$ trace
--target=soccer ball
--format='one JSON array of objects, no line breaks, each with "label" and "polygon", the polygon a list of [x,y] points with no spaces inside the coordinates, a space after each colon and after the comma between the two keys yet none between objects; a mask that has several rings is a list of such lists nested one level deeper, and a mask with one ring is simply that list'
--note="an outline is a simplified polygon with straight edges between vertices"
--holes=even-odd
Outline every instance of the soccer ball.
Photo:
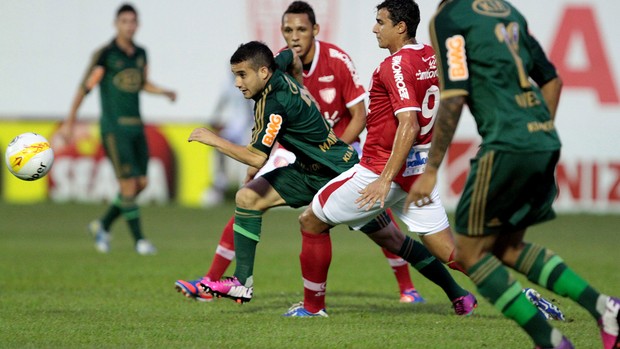
[{"label": "soccer ball", "polygon": [[29,132],[18,135],[10,142],[5,153],[5,160],[8,168],[11,173],[20,179],[30,181],[37,180],[45,176],[51,168],[54,160],[54,154],[49,142],[46,138],[36,133]]}]

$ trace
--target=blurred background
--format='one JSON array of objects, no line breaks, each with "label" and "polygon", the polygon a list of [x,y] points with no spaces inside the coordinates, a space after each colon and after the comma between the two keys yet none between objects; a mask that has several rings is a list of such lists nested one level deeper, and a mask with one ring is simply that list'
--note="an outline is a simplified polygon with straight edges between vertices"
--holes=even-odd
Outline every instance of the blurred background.
[{"label": "blurred background", "polygon": [[[291,1],[283,0],[187,1],[137,0],[130,3],[137,7],[140,23],[135,43],[146,48],[149,56],[150,79],[155,83],[178,91],[178,102],[170,103],[165,99],[143,94],[141,107],[152,154],[149,166],[150,186],[140,195],[142,203],[175,204],[191,207],[216,205],[238,186],[246,170],[233,161],[220,161],[208,147],[185,142],[192,128],[206,125],[223,132],[243,143],[249,138],[251,126],[251,107],[233,87],[228,61],[238,44],[252,40],[262,40],[275,51],[285,45],[279,30],[281,14]],[[0,173],[0,200],[8,203],[65,202],[104,202],[113,198],[117,190],[111,165],[104,159],[98,133],[99,97],[97,89],[87,97],[80,110],[78,132],[75,144],[63,145],[53,133],[68,113],[73,97],[94,52],[113,38],[115,11],[124,1],[31,0],[17,2],[1,1],[0,7],[0,149],[4,150],[14,135],[29,131],[40,133],[52,141],[56,154],[55,166],[46,178],[37,182],[24,182],[12,177],[4,165]],[[556,207],[559,212],[620,213],[620,156],[617,133],[620,129],[620,68],[614,64],[620,61],[620,48],[615,21],[620,10],[620,2],[607,0],[555,1],[522,0],[514,3],[529,20],[530,31],[536,36],[557,67],[565,83],[556,124],[564,144],[558,174],[560,193]],[[372,30],[378,0],[310,0],[322,30],[317,38],[339,45],[352,57],[362,81],[368,86],[372,71],[389,53],[378,48]],[[455,142],[442,168],[441,189],[444,202],[449,209],[455,206],[469,166],[469,159],[475,154],[479,141],[472,118],[464,114],[456,136]],[[419,0],[422,16],[417,39],[429,44],[428,23],[439,1]]]}]

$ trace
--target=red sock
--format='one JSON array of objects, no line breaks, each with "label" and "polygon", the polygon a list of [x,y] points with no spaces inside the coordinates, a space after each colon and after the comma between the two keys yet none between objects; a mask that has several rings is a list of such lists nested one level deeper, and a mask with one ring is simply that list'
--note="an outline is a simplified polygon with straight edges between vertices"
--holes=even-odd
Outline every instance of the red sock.
[{"label": "red sock", "polygon": [[414,288],[410,275],[409,270],[409,266],[408,262],[404,260],[400,257],[390,252],[384,248],[381,249],[387,259],[389,264],[393,271],[398,283],[400,293],[403,293],[405,290]]},{"label": "red sock", "polygon": [[459,271],[466,275],[468,275],[464,268],[454,260],[454,258],[455,250],[453,250],[446,265],[451,269]]},{"label": "red sock", "polygon": [[[392,269],[397,280],[400,292],[401,293],[408,289],[414,288],[409,271],[409,263],[405,261],[400,257],[394,254],[383,248],[381,248],[390,265]],[[391,219],[396,228],[400,229],[392,213],[391,208],[385,211]]]},{"label": "red sock", "polygon": [[315,313],[325,308],[325,293],[328,270],[331,262],[332,254],[331,241],[329,233],[323,233],[318,235],[307,233],[302,231],[302,250],[300,254],[300,258],[303,282],[304,282],[304,306],[306,310]]},{"label": "red sock", "polygon": [[235,256],[234,241],[234,233],[233,229],[234,219],[234,215],[233,215],[223,230],[220,240],[216,249],[216,253],[214,256],[209,270],[205,276],[211,280],[220,280],[226,270],[231,263]]}]

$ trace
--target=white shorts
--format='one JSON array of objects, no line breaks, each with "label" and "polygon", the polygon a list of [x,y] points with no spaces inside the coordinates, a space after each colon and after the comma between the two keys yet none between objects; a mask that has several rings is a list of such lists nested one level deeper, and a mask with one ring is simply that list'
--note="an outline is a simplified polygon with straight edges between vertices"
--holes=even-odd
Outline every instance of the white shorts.
[{"label": "white shorts", "polygon": [[360,191],[380,176],[362,166],[358,164],[332,180],[319,191],[314,197],[311,205],[314,213],[321,221],[333,226],[341,224],[345,224],[354,229],[358,230],[371,221],[383,211],[388,208],[406,224],[409,231],[421,235],[432,234],[446,229],[449,225],[448,217],[440,199],[436,186],[431,195],[432,203],[426,206],[420,207],[411,204],[406,212],[402,211],[408,194],[397,184],[392,182],[390,191],[386,198],[384,208],[380,208],[380,202],[376,203],[370,210],[366,211],[366,207],[360,209],[355,201],[360,195]]}]

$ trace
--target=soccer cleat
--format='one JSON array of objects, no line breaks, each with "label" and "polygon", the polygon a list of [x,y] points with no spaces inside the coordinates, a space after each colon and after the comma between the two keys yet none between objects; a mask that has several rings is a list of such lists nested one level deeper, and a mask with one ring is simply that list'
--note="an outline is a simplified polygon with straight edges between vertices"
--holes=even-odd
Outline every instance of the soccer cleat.
[{"label": "soccer cleat", "polygon": [[415,288],[409,288],[411,289],[407,289],[401,293],[400,302],[403,303],[426,303],[425,299],[421,296]]},{"label": "soccer cleat", "polygon": [[135,248],[137,253],[141,255],[153,255],[157,254],[157,250],[151,242],[145,239],[141,239],[136,242],[136,244]]},{"label": "soccer cleat", "polygon": [[200,284],[203,292],[219,297],[223,297],[232,299],[238,303],[246,303],[252,300],[253,292],[253,287],[251,286],[247,287],[241,284],[237,278],[233,276],[234,277],[228,277],[217,281],[201,280]]},{"label": "soccer cleat", "polygon": [[565,319],[563,312],[555,305],[551,302],[543,297],[535,290],[531,288],[527,288],[523,290],[527,299],[536,306],[541,313],[547,318],[545,319],[564,321]]},{"label": "soccer cleat", "polygon": [[605,304],[605,310],[602,316],[598,321],[599,326],[604,348],[607,349],[620,349],[620,340],[619,336],[620,326],[620,299],[613,297],[608,297],[608,298]]},{"label": "soccer cleat", "polygon": [[95,221],[90,222],[88,226],[88,231],[95,241],[95,247],[98,252],[103,253],[108,253],[110,250],[110,240],[111,238],[109,232],[103,229],[102,223],[98,220],[93,220]]},{"label": "soccer cleat", "polygon": [[199,301],[206,302],[213,300],[213,295],[209,294],[210,293],[201,292],[201,288],[200,284],[203,280],[206,281],[210,281],[210,279],[204,277],[196,280],[185,281],[180,279],[175,282],[175,287],[177,291],[182,293],[185,297]]},{"label": "soccer cleat", "polygon": [[[572,343],[565,337],[562,337],[562,340],[558,346],[551,348],[547,348],[550,349],[574,349],[574,347]],[[538,346],[536,346],[535,349],[545,349],[545,348]]]},{"label": "soccer cleat", "polygon": [[298,302],[300,303],[293,304],[283,316],[288,317],[329,317],[324,308],[315,313],[313,313],[304,308],[303,302]]},{"label": "soccer cleat", "polygon": [[474,310],[477,306],[477,301],[474,295],[470,293],[466,294],[468,295],[457,298],[452,301],[454,310],[456,315],[463,316],[468,316],[473,314]]}]

